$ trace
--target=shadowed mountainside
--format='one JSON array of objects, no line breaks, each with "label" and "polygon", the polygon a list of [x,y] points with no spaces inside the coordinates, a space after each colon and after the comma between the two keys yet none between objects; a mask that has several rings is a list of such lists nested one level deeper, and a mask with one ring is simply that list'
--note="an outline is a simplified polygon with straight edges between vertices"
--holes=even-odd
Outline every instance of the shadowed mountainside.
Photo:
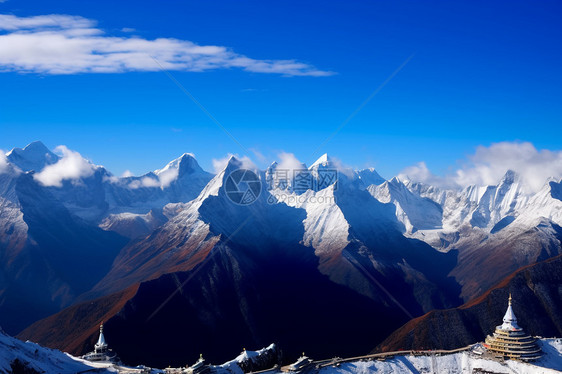
[{"label": "shadowed mountainside", "polygon": [[454,349],[485,340],[486,335],[491,334],[500,323],[507,307],[508,294],[512,294],[514,311],[521,326],[531,335],[549,337],[562,335],[562,255],[521,269],[505,279],[495,287],[476,299],[457,308],[444,310],[435,310],[410,321],[393,333],[373,350],[376,351],[385,351],[421,349]]}]

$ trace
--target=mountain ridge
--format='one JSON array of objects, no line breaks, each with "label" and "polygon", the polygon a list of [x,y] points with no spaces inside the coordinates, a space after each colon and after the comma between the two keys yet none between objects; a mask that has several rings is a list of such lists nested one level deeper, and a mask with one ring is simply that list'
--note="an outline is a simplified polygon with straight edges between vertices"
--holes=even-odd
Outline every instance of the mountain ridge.
[{"label": "mountain ridge", "polygon": [[[384,181],[373,168],[355,172],[324,154],[310,168],[283,169],[283,177],[307,180],[307,189],[292,183],[268,184],[280,169],[277,163],[264,171],[232,155],[217,175],[203,171],[192,154],[184,154],[161,168],[141,176],[115,177],[100,165],[90,174],[64,179],[60,185],[46,186],[34,179],[35,170],[24,171],[15,166],[0,176],[0,254],[6,263],[25,263],[37,251],[57,253],[41,233],[52,231],[64,243],[75,243],[72,232],[87,233],[81,246],[73,244],[63,256],[42,257],[49,261],[35,264],[37,274],[55,274],[45,295],[65,295],[64,303],[51,303],[39,310],[43,315],[26,317],[34,326],[21,334],[40,343],[70,346],[68,341],[54,342],[41,332],[52,331],[58,320],[84,302],[109,321],[107,327],[122,335],[149,317],[148,306],[168,291],[190,321],[181,321],[181,331],[197,330],[201,338],[222,339],[217,326],[230,331],[225,321],[236,324],[236,334],[260,345],[269,344],[277,333],[290,341],[284,332],[293,330],[279,331],[263,321],[262,313],[275,317],[282,326],[288,323],[274,303],[296,297],[309,312],[298,327],[316,326],[316,314],[327,313],[325,321],[354,318],[338,308],[319,310],[329,299],[328,290],[390,322],[385,326],[373,330],[371,341],[378,340],[411,317],[423,315],[433,309],[452,308],[476,297],[519,268],[561,254],[560,227],[562,220],[561,183],[550,179],[540,191],[531,195],[521,187],[518,175],[509,170],[498,185],[448,190],[396,178]],[[84,266],[94,262],[85,260],[105,247],[111,248],[87,281],[64,268],[69,259],[80,252],[71,247],[89,248],[82,258]],[[15,313],[1,307],[11,303],[18,287],[32,288],[41,279],[0,278],[0,289],[15,290],[0,294],[0,317]],[[248,170],[245,174],[260,182],[251,201],[233,201],[232,191],[242,187],[240,170]],[[88,331],[94,331],[97,323],[87,318],[82,327],[79,320],[66,324],[63,333],[81,332],[72,350],[86,346]],[[170,305],[164,305],[157,323],[166,324],[181,317]],[[285,276],[298,273],[303,290],[318,296],[305,298],[290,293],[301,286]],[[124,300],[112,313],[101,313],[109,300]],[[312,347],[327,343],[320,332],[306,343]],[[357,354],[367,342],[358,341],[349,347]],[[132,287],[142,290],[124,298],[118,297]],[[370,323],[365,314],[352,323]],[[212,312],[221,304],[225,311],[222,315]],[[113,238],[111,246],[103,245],[105,238]],[[308,288],[307,282],[319,285],[320,289]],[[156,339],[159,330],[154,327],[150,332]],[[38,319],[57,312],[52,318]],[[226,295],[230,289],[237,298]],[[196,309],[197,301],[206,307]],[[184,286],[183,280],[194,279]]]}]

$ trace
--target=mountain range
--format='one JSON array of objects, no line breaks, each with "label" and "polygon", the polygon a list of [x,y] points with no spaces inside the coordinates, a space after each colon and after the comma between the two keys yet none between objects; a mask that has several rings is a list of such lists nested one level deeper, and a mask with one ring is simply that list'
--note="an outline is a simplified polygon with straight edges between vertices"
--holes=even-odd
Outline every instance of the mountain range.
[{"label": "mountain range", "polygon": [[[292,358],[304,350],[318,357],[366,353],[407,321],[436,309],[453,308],[476,298],[520,268],[561,254],[562,222],[562,181],[549,179],[538,192],[531,192],[516,173],[508,170],[498,185],[447,189],[395,178],[384,180],[374,169],[348,170],[325,154],[309,167],[296,167],[290,179],[276,162],[262,171],[233,156],[216,175],[202,170],[193,155],[185,154],[160,169],[137,177],[116,177],[103,167],[81,159],[88,172],[64,175],[57,184],[44,176],[65,169],[67,155],[56,155],[39,142],[6,153],[6,166],[0,169],[0,323],[7,332],[78,355],[89,349],[102,319],[113,347],[126,362],[162,366],[196,358],[202,350],[218,362],[230,357],[246,345],[264,346],[274,341]],[[261,182],[246,205],[232,202],[233,184],[252,187],[255,180]],[[248,169],[257,178],[245,183],[236,171]],[[159,343],[147,346],[146,340]]]}]

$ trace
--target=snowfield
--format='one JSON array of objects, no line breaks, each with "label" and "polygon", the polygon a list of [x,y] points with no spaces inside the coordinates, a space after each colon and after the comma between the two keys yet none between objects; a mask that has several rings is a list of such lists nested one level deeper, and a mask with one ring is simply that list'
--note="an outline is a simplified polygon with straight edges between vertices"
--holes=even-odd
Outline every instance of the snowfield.
[{"label": "snowfield", "polygon": [[141,373],[143,368],[130,368],[114,365],[110,363],[95,363],[80,359],[58,350],[46,348],[35,343],[21,341],[6,334],[0,328],[0,374],[7,374],[15,372],[21,373],[24,367],[27,373],[67,374],[82,373]]},{"label": "snowfield", "polygon": [[539,342],[545,354],[540,360],[532,363],[527,363],[511,360],[504,361],[485,358],[466,351],[458,353],[441,355],[399,356],[383,361],[372,360],[368,361],[359,361],[342,364],[338,367],[328,367],[320,369],[319,373],[326,374],[395,373],[399,374],[414,373],[445,373],[449,374],[460,373],[488,373],[517,374],[560,373],[562,369],[562,339],[541,339]]},{"label": "snowfield", "polygon": [[[552,373],[560,373],[562,369],[562,339],[558,338],[538,340],[545,355],[539,360],[533,363],[526,363],[510,360],[505,361],[486,358],[467,351],[451,354],[412,355],[396,356],[383,360],[363,360],[343,363],[338,366],[329,366],[317,370],[313,367],[306,373],[333,374],[398,373],[500,373],[504,374],[513,373],[523,374]],[[0,329],[0,373],[12,373],[12,365],[16,359],[27,368],[42,373],[80,373],[84,372],[93,373],[141,373],[143,367],[133,368],[113,365],[108,363],[92,363],[59,351],[42,347],[32,342],[23,342],[7,335]],[[261,361],[267,360],[267,354],[275,351],[275,345],[270,346],[258,351],[245,351],[234,359],[219,366],[211,365],[211,373],[220,374],[244,374],[241,368],[250,363],[257,364]],[[162,370],[146,369],[145,373],[162,373]],[[277,369],[273,369],[267,373],[282,373]],[[171,372],[182,369],[167,369]]]},{"label": "snowfield", "polygon": [[107,363],[103,367],[94,365],[78,359],[60,351],[42,347],[37,344],[30,342],[23,342],[15,338],[9,336],[0,330],[0,373],[11,373],[12,369],[11,365],[17,360],[28,368],[36,370],[37,372],[54,373],[76,373],[96,368],[100,368],[99,373],[118,372],[108,367]]}]

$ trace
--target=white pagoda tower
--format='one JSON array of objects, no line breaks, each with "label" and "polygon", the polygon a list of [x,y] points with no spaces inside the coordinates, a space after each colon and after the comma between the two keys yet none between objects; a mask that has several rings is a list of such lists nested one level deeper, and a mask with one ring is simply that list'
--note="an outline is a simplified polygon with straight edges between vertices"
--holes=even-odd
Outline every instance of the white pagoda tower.
[{"label": "white pagoda tower", "polygon": [[104,336],[103,329],[103,322],[100,326],[100,332],[98,340],[94,347],[94,351],[86,354],[82,358],[90,361],[101,362],[118,362],[119,360],[116,354],[109,348]]},{"label": "white pagoda tower", "polygon": [[493,336],[487,336],[484,346],[494,355],[500,357],[517,359],[525,361],[530,361],[538,359],[542,356],[540,347],[536,344],[536,339],[526,334],[522,328],[517,323],[517,319],[513,311],[511,294],[510,293],[507,311],[503,318],[503,325],[497,326]]}]

